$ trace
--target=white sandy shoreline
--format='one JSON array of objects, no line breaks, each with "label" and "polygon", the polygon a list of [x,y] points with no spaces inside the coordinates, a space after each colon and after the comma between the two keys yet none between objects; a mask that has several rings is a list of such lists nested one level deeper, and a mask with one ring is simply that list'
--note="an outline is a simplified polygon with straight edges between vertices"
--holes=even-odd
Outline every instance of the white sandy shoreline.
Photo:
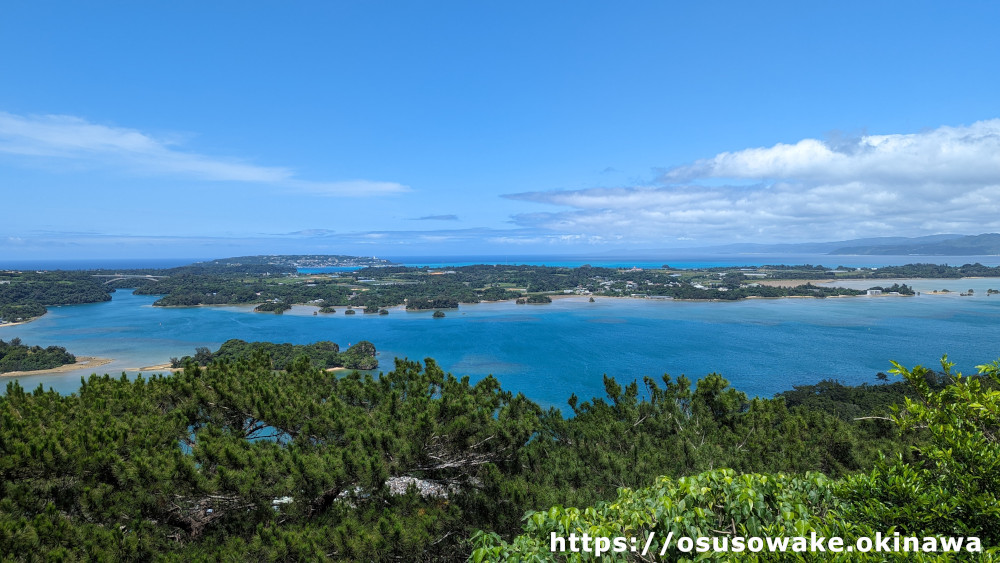
[{"label": "white sandy shoreline", "polygon": [[24,321],[10,322],[0,323],[0,328],[12,326],[17,326],[27,324],[32,322],[44,316],[44,315],[36,317]]},{"label": "white sandy shoreline", "polygon": [[111,363],[114,359],[94,357],[86,357],[80,356],[75,363],[42,370],[16,371],[0,373],[0,377],[11,377],[35,375],[43,375],[65,373],[79,370],[99,367]]}]

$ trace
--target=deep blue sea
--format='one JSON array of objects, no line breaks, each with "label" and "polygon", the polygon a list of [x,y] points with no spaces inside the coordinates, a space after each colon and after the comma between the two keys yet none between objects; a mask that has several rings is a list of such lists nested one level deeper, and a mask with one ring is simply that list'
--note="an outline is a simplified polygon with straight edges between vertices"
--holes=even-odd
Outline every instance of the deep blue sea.
[{"label": "deep blue sea", "polygon": [[[1000,279],[926,280],[911,282],[922,294],[915,297],[866,297],[823,299],[761,299],[736,302],[691,302],[601,298],[590,304],[586,298],[564,298],[547,305],[516,305],[511,302],[465,305],[436,320],[427,312],[407,312],[396,307],[387,315],[313,315],[314,308],[298,306],[282,315],[254,313],[247,307],[153,308],[154,297],[118,291],[111,302],[51,308],[46,316],[25,325],[0,327],[0,339],[19,337],[27,344],[64,346],[77,355],[114,358],[114,362],[97,370],[105,374],[135,373],[138,368],[167,362],[170,357],[191,354],[198,345],[215,349],[228,338],[299,343],[330,339],[344,347],[363,338],[374,342],[380,353],[381,369],[391,369],[394,357],[435,358],[447,371],[477,379],[493,373],[506,389],[521,392],[542,404],[564,407],[571,392],[584,399],[603,395],[602,374],[626,381],[667,373],[695,378],[717,371],[749,395],[769,396],[797,385],[832,377],[848,383],[876,382],[876,373],[890,369],[890,361],[934,366],[945,352],[964,372],[1000,356],[1000,295],[987,297],[986,288],[1000,288]],[[68,394],[78,388],[80,377],[94,370],[82,370],[65,374],[19,377],[21,385],[32,389],[40,384]],[[947,288],[956,294],[928,295],[928,291]],[[972,297],[960,297],[956,292],[975,289]]]}]

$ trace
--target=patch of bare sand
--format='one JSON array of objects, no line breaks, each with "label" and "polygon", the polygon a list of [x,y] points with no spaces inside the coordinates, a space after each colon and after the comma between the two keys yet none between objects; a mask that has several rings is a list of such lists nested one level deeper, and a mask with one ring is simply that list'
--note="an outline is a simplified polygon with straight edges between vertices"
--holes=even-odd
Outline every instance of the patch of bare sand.
[{"label": "patch of bare sand", "polygon": [[165,363],[152,366],[141,367],[136,370],[141,372],[154,371],[165,371],[169,372],[182,371],[184,368],[177,368],[171,367],[171,363]]},{"label": "patch of bare sand", "polygon": [[8,327],[21,325],[29,323],[41,317],[35,317],[25,321],[9,322],[0,323],[0,327]]},{"label": "patch of bare sand", "polygon": [[19,371],[8,372],[0,374],[2,377],[13,376],[38,375],[64,373],[86,368],[94,368],[105,365],[112,362],[113,359],[92,357],[77,357],[77,362],[72,364],[65,365],[43,370]]}]

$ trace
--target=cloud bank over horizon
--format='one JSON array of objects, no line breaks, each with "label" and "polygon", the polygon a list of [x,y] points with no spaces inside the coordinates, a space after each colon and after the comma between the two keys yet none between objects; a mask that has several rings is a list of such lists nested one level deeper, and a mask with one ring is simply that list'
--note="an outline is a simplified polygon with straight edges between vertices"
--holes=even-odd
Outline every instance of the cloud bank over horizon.
[{"label": "cloud bank over horizon", "polygon": [[98,165],[131,174],[178,177],[204,181],[248,183],[273,185],[289,191],[319,195],[352,197],[385,195],[410,191],[409,187],[399,183],[367,180],[317,181],[300,179],[291,168],[257,165],[240,160],[209,156],[180,150],[178,141],[161,139],[134,129],[92,123],[79,117],[66,115],[18,115],[0,111],[0,153],[56,161],[71,161],[91,166]]},{"label": "cloud bank over horizon", "polygon": [[795,143],[725,152],[666,170],[649,185],[515,193],[504,198],[569,208],[564,210],[515,214],[512,221],[520,227],[579,234],[669,243],[676,240],[779,242],[797,240],[830,240],[889,235],[914,236],[947,232],[977,233],[1000,230],[1000,118],[957,127],[946,126],[911,134],[868,135],[840,140],[803,139]]}]

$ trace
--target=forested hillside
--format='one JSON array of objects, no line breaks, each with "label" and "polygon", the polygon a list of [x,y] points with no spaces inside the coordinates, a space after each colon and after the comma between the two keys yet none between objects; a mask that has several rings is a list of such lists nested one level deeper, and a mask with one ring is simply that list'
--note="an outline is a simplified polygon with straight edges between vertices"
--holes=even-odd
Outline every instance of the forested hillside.
[{"label": "forested hillside", "polygon": [[98,281],[88,272],[66,271],[38,272],[0,271],[0,321],[9,322],[23,321],[43,315],[47,311],[46,306],[91,303],[107,301],[111,299],[110,293],[114,290]]},{"label": "forested hillside", "polygon": [[[832,507],[861,525],[877,528],[906,518],[921,529],[938,529],[944,521],[971,528],[996,524],[995,483],[988,478],[1000,458],[994,436],[998,400],[975,379],[932,389],[923,380],[943,377],[918,370],[903,373],[921,400],[909,402],[894,422],[883,398],[900,389],[856,388],[820,404],[783,399],[749,399],[714,373],[693,384],[683,376],[623,385],[607,378],[606,397],[583,401],[570,396],[571,417],[502,389],[492,376],[475,383],[447,375],[431,360],[421,363],[398,360],[393,370],[378,377],[356,373],[340,377],[317,367],[304,355],[279,372],[262,348],[200,366],[191,361],[175,376],[128,379],[92,376],[74,395],[24,390],[12,382],[0,404],[0,552],[19,558],[120,559],[357,560],[465,560],[477,546],[486,554],[513,557],[544,539],[533,532],[546,529],[548,519],[523,529],[525,512],[557,506],[597,506],[600,514],[612,509],[600,503],[624,496],[670,497],[683,476],[708,484],[734,475],[769,474],[811,498],[791,516],[771,514],[774,501],[758,502],[754,521],[762,527],[801,521],[811,526],[832,525],[821,517]],[[718,503],[742,503],[760,478],[750,475],[743,490],[721,490],[703,505],[703,519],[717,518]],[[925,427],[941,413],[967,421],[958,435]],[[880,417],[859,421],[830,406],[846,399],[860,406],[852,414]],[[926,506],[946,507],[932,519],[915,519]],[[939,453],[948,448],[959,458],[945,469]],[[962,397],[975,398],[958,410],[947,407]],[[655,517],[642,526],[669,526]],[[750,525],[747,512],[734,525]]]},{"label": "forested hillside", "polygon": [[[951,365],[943,360],[945,385],[931,386],[940,376],[920,367],[910,370],[897,365],[894,371],[905,379],[915,397],[896,407],[888,419],[905,433],[924,432],[924,437],[915,445],[916,459],[885,455],[868,471],[852,473],[836,481],[821,473],[742,473],[723,468],[677,479],[668,473],[642,489],[622,488],[613,500],[582,508],[565,508],[559,505],[526,514],[523,533],[509,541],[493,531],[476,533],[473,560],[504,561],[544,560],[553,558],[551,538],[587,533],[592,537],[637,537],[647,554],[605,546],[602,559],[624,561],[636,560],[803,561],[902,561],[994,561],[1000,554],[1000,443],[997,432],[1000,428],[1000,361],[979,367],[982,378],[964,378],[950,373]],[[748,548],[748,538],[814,538],[813,534],[825,539],[840,538],[849,551],[816,550],[813,542],[783,552]],[[852,551],[860,538],[876,538],[886,535],[894,539],[886,544],[897,553]],[[714,538],[703,550],[693,544],[669,543],[667,539],[673,537]],[[578,547],[576,554],[566,550],[564,560],[588,560]],[[952,555],[943,555],[944,538],[950,538]],[[915,543],[905,543],[906,538],[917,538]],[[959,538],[964,547],[954,549]]]}]

